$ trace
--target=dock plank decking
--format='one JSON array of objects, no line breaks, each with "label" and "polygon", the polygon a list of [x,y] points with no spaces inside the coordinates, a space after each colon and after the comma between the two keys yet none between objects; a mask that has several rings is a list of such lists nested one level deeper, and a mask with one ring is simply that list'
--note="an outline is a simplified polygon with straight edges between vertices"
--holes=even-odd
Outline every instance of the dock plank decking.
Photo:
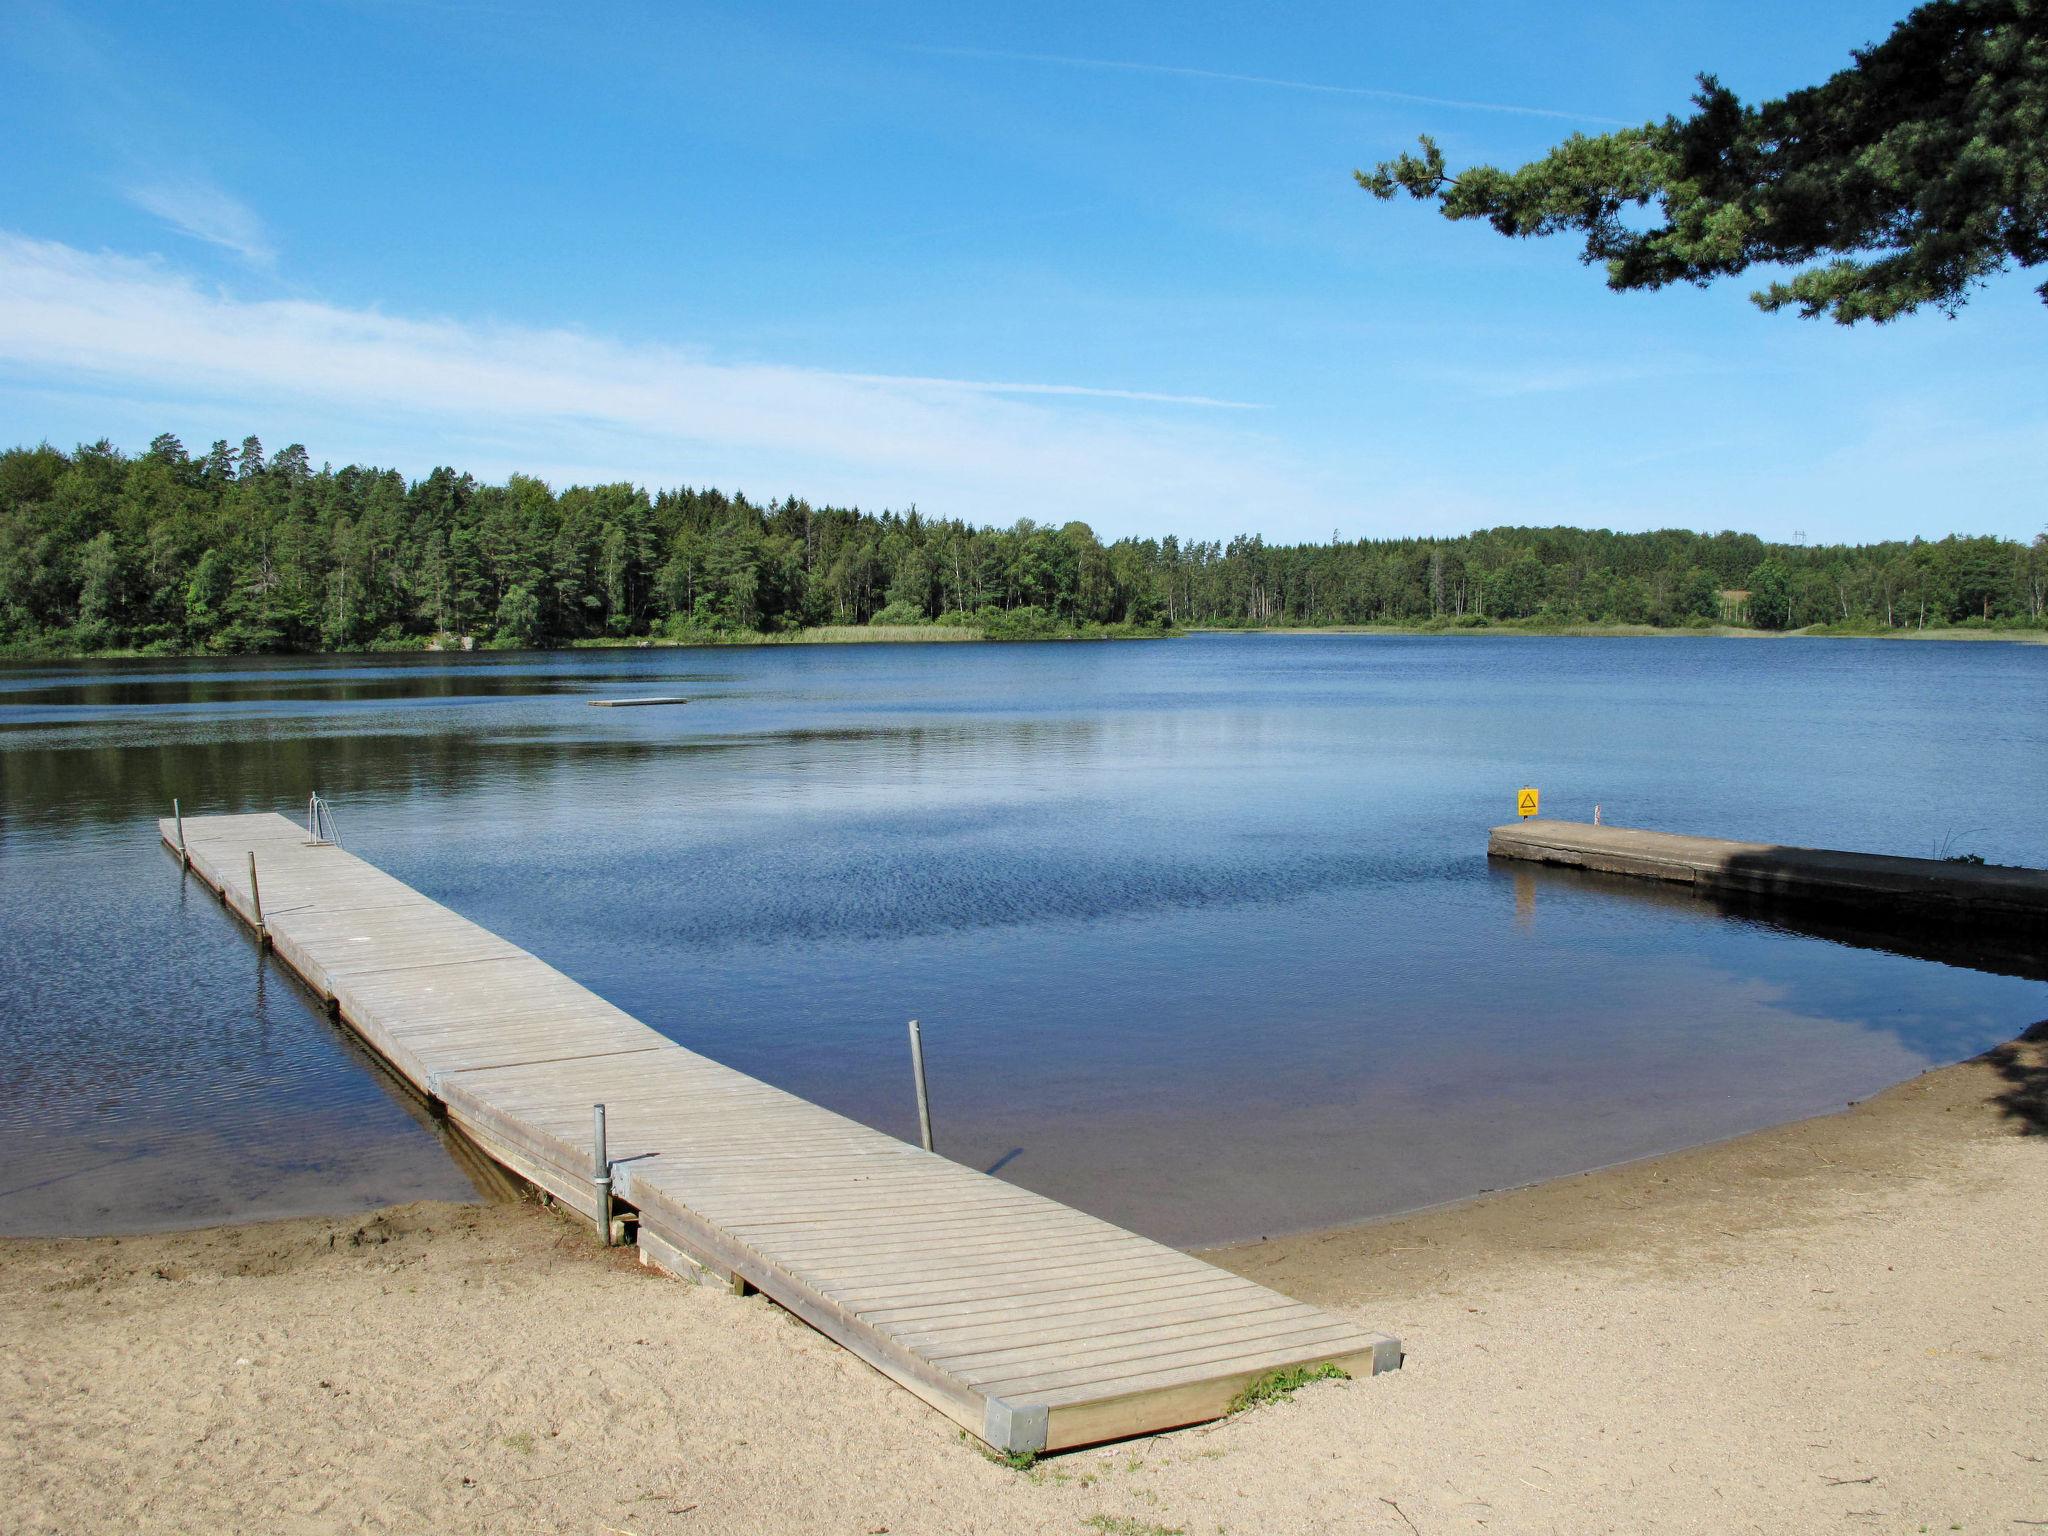
[{"label": "dock plank decking", "polygon": [[[592,1104],[605,1103],[616,1198],[637,1211],[642,1258],[667,1269],[702,1267],[760,1290],[1003,1452],[1058,1450],[1216,1417],[1243,1388],[1271,1371],[1329,1361],[1359,1377],[1400,1364],[1398,1342],[1135,1234],[912,1146],[686,1050],[530,955],[280,815],[188,817],[181,825],[188,866],[248,923],[256,921],[248,874],[251,853],[271,949],[396,1071],[496,1160],[595,1221]],[[159,835],[178,854],[180,823],[164,819]]]}]

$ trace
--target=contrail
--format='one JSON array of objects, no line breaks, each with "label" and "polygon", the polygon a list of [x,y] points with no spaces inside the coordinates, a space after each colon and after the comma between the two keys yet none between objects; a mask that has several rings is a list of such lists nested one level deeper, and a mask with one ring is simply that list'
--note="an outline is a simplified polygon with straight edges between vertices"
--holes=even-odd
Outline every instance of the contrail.
[{"label": "contrail", "polygon": [[1457,109],[1511,114],[1622,127],[1634,126],[1627,121],[1593,114],[1519,105],[1454,99],[1376,88],[1346,86],[1180,66],[963,47],[913,46],[911,51],[934,55],[1047,64],[1073,68],[1143,73],[1250,85],[1304,92],[1395,101]]},{"label": "contrail", "polygon": [[968,380],[909,375],[878,375],[836,372],[832,377],[856,383],[929,388],[971,394],[1067,396],[1154,403],[1242,411],[1264,410],[1264,404],[1206,396],[1109,387],[1067,384]]}]

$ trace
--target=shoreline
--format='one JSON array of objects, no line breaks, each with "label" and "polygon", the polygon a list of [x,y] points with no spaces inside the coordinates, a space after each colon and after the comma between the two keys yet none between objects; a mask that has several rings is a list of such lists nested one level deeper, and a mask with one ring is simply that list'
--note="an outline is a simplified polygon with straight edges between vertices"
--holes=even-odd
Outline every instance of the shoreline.
[{"label": "shoreline", "polygon": [[1038,635],[988,635],[974,628],[933,625],[881,626],[881,633],[868,633],[868,626],[820,626],[788,633],[678,639],[654,636],[573,640],[557,647],[512,648],[395,645],[356,650],[261,651],[150,651],[134,649],[84,651],[20,649],[0,652],[0,664],[46,665],[77,662],[278,659],[512,655],[586,651],[757,648],[796,645],[1025,644],[1169,640],[1194,635],[1314,635],[1318,636],[1596,638],[1792,640],[1843,640],[2048,645],[2048,629],[1900,629],[1885,631],[1843,631],[1820,625],[1777,631],[1722,625],[1691,627],[1616,624],[1535,625],[1509,621],[1475,626],[1443,625],[1183,626],[1154,631],[1073,632]]},{"label": "shoreline", "polygon": [[1934,1068],[1837,1110],[1712,1141],[1455,1199],[1392,1215],[1198,1249],[1205,1259],[1309,1299],[1342,1291],[1350,1281],[1409,1242],[1475,1259],[1538,1252],[1624,1252],[1637,1238],[1637,1220],[1649,1207],[1711,1200],[1716,1215],[1762,1228],[1802,1214],[1794,1203],[1838,1188],[1842,1169],[1853,1166],[1859,1176],[1912,1176],[1963,1139],[1977,1141],[2015,1135],[2044,1139],[2043,1154],[2048,1157],[2048,1018],[1972,1059]]},{"label": "shoreline", "polygon": [[1182,634],[1341,635],[1416,637],[1638,638],[1662,639],[1831,640],[2001,642],[2031,645],[2048,643],[2048,629],[1900,629],[1885,631],[1847,631],[1816,625],[1787,630],[1767,630],[1730,625],[1676,626],[1614,624],[1540,625],[1508,621],[1472,626],[1450,625],[1188,626]]},{"label": "shoreline", "polygon": [[1405,1369],[1367,1381],[1327,1382],[1225,1421],[1011,1469],[980,1456],[939,1416],[771,1304],[656,1276],[573,1220],[530,1204],[437,1205],[128,1238],[0,1239],[0,1326],[31,1344],[0,1383],[22,1530],[342,1529],[889,1532],[1549,1531],[2001,1529],[2048,1518],[2048,1466],[2038,1448],[2038,1383],[2048,1376],[2048,1298],[2037,1277],[2048,1230],[2048,1020],[2012,1042],[1816,1119],[1380,1221],[1211,1250],[1204,1256],[1297,1297],[1370,1319],[1404,1338]]}]

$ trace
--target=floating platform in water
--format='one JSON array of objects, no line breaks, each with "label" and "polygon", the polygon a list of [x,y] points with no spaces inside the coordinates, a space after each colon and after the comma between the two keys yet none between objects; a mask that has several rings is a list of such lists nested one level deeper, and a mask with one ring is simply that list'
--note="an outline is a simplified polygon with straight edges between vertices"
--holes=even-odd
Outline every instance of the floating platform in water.
[{"label": "floating platform in water", "polygon": [[690,698],[679,697],[645,697],[593,700],[585,701],[592,707],[644,707],[688,704]]},{"label": "floating platform in water", "polygon": [[1704,892],[1831,903],[1840,906],[1877,905],[1939,919],[2024,926],[2048,941],[2048,870],[1724,840],[1593,824],[1533,818],[1490,830],[1488,856],[1640,877],[1692,886]]},{"label": "floating platform in water", "polygon": [[604,1104],[615,1198],[634,1214],[642,1259],[666,1270],[701,1268],[759,1290],[1003,1453],[1059,1450],[1217,1418],[1243,1389],[1274,1371],[1330,1363],[1360,1377],[1401,1363],[1397,1340],[874,1130],[682,1048],[529,954],[279,815],[233,815],[161,821],[160,836],[234,912],[261,929],[272,950],[375,1051],[491,1157],[594,1221],[602,1210],[592,1106]]}]

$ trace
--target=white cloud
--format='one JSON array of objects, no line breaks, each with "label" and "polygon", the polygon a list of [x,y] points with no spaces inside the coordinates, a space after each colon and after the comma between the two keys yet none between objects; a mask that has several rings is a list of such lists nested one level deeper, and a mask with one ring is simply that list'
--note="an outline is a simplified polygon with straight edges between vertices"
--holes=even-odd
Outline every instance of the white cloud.
[{"label": "white cloud", "polygon": [[230,251],[254,265],[266,268],[274,264],[276,252],[262,219],[245,204],[211,182],[188,178],[155,182],[123,188],[126,198],[183,234]]},{"label": "white cloud", "polygon": [[[306,439],[316,456],[356,456],[416,471],[452,461],[490,475],[514,468],[662,485],[689,482],[924,510],[982,520],[1088,518],[1103,532],[1327,526],[1359,520],[1270,438],[1247,428],[1262,417],[1204,397],[1066,383],[1002,383],[844,373],[712,358],[682,346],[627,343],[576,331],[402,316],[299,299],[246,299],[207,288],[161,263],[0,233],[0,363],[31,388],[87,387],[176,405],[237,431],[261,423]],[[484,458],[456,455],[458,444],[484,449]]]}]

